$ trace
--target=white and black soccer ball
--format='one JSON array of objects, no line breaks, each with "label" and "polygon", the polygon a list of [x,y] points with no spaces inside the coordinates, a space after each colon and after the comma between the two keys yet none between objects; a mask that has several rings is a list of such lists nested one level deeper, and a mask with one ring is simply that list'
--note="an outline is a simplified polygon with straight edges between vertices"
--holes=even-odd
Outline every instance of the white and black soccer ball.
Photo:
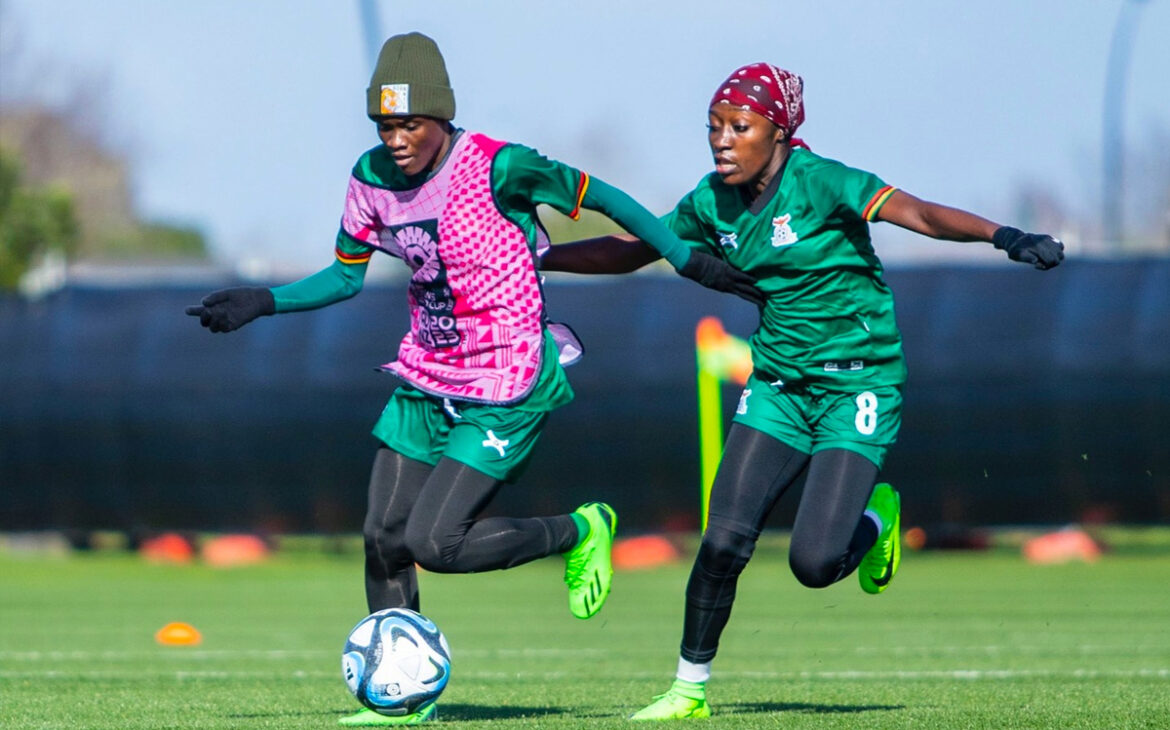
[{"label": "white and black soccer ball", "polygon": [[434,702],[447,685],[450,673],[450,650],[446,639],[434,623],[417,612],[403,608],[392,608],[376,612],[361,620],[349,634],[342,654],[342,674],[348,688],[363,705],[381,714],[397,716],[413,713]]}]

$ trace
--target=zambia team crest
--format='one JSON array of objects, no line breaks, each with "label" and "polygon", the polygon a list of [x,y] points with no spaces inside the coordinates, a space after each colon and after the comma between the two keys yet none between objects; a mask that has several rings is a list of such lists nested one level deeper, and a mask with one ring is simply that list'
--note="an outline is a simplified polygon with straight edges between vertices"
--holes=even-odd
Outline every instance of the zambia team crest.
[{"label": "zambia team crest", "polygon": [[785,214],[773,219],[772,223],[773,227],[773,232],[771,243],[772,247],[779,247],[796,243],[799,239],[798,235],[789,225],[791,218],[791,214]]}]

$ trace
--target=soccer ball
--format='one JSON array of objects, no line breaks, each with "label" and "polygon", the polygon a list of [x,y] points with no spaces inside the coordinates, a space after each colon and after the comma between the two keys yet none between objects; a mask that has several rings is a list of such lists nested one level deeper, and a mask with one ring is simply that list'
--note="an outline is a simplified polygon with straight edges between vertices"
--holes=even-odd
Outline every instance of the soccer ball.
[{"label": "soccer ball", "polygon": [[450,653],[446,639],[434,623],[417,612],[403,608],[392,608],[376,612],[361,620],[349,634],[342,654],[342,674],[348,688],[358,701],[370,709],[383,715],[398,716],[414,713],[435,701],[447,684],[450,672]]}]

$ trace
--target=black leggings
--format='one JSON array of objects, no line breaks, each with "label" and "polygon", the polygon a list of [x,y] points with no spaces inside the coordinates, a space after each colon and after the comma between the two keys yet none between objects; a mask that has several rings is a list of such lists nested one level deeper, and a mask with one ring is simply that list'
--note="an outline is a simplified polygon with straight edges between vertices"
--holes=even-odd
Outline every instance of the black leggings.
[{"label": "black leggings", "polygon": [[878,537],[873,521],[861,519],[877,474],[877,466],[860,454],[844,449],[829,449],[810,456],[750,427],[732,424],[710,496],[708,523],[688,582],[681,657],[696,664],[710,661],[715,656],[721,634],[729,618],[738,578],[751,557],[765,521],[780,497],[807,470],[804,489],[795,520],[789,555],[790,568],[801,583],[810,587],[826,587],[850,574]]},{"label": "black leggings", "polygon": [[498,517],[475,519],[502,486],[502,482],[460,462],[443,457],[434,468],[384,447],[377,450],[369,484],[368,505],[363,531],[365,546],[365,579],[368,608],[371,612],[392,607],[420,608],[415,564],[435,573],[467,573],[509,568],[570,549],[578,539],[576,524],[569,515],[522,519]]}]

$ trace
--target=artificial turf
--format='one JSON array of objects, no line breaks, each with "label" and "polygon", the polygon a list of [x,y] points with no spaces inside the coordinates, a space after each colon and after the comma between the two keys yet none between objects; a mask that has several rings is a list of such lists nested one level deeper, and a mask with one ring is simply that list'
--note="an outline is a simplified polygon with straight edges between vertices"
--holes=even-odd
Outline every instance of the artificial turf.
[{"label": "artificial turf", "polygon": [[[708,689],[715,717],[689,723],[704,728],[1170,728],[1170,552],[1160,546],[1108,553],[1095,563],[1037,566],[1024,562],[1015,550],[907,553],[895,583],[881,596],[864,595],[853,577],[825,590],[800,587],[787,568],[783,539],[765,540],[739,584],[739,595]],[[0,728],[329,728],[356,706],[340,678],[340,650],[347,632],[365,612],[358,552],[286,549],[262,565],[231,568],[149,564],[132,554],[106,551],[55,556],[0,551]],[[676,662],[688,558],[672,566],[618,573],[610,601],[596,618],[582,622],[569,615],[558,558],[503,572],[464,576],[422,575],[423,609],[445,631],[453,651],[453,678],[440,700],[441,726],[456,728],[632,728],[624,717],[667,688]],[[188,622],[203,632],[199,647],[157,645],[153,633],[172,620]]]}]

